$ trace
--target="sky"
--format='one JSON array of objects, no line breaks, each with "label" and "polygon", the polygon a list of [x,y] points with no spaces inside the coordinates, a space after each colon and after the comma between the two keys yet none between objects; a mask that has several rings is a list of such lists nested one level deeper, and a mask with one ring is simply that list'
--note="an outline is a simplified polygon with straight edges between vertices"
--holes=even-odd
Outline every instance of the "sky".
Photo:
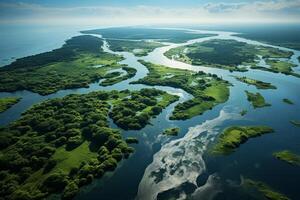
[{"label": "sky", "polygon": [[40,24],[49,25],[53,24],[62,25],[73,25],[77,24],[86,25],[102,25],[106,26],[121,25],[161,24],[184,23],[192,24],[229,23],[296,23],[300,22],[300,0],[259,0],[255,1],[245,0],[205,0],[115,0],[21,0],[0,0],[0,24]]}]

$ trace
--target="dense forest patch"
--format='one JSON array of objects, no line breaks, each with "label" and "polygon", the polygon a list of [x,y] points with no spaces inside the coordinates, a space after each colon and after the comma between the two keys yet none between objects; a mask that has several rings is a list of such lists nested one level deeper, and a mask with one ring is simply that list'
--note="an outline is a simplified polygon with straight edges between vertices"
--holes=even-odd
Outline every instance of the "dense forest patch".
[{"label": "dense forest patch", "polygon": [[173,58],[177,60],[191,64],[217,68],[226,69],[232,71],[248,71],[244,66],[256,66],[258,58],[258,54],[264,58],[290,58],[293,54],[293,52],[286,51],[280,50],[276,48],[267,47],[252,45],[234,40],[225,40],[215,39],[202,42],[175,48],[169,50],[164,54],[169,58]]},{"label": "dense forest patch", "polygon": [[[116,121],[118,114],[122,115],[121,119],[128,120],[126,128],[142,128],[149,122],[150,118],[158,114],[171,102],[179,98],[155,89],[144,89],[132,92],[128,91],[94,92],[88,94],[70,95],[60,99],[52,99],[36,105],[22,114],[21,118],[0,129],[0,196],[6,199],[41,199],[53,193],[62,193],[62,198],[69,199],[75,196],[81,186],[88,184],[95,178],[100,178],[104,173],[115,169],[119,161],[127,157],[135,150],[126,143],[138,142],[129,138],[125,141],[119,129],[109,128],[108,118],[110,114]],[[136,105],[136,107],[122,107],[130,104]],[[122,122],[115,121],[119,124]]]},{"label": "dense forest patch", "polygon": [[177,96],[171,95],[165,92],[159,90],[147,89],[143,89],[138,93],[133,93],[127,98],[118,101],[116,105],[111,109],[110,116],[117,125],[122,128],[126,130],[137,130],[141,129],[146,126],[149,122],[150,118],[157,115],[162,112],[162,110],[172,103],[178,100],[180,98]]},{"label": "dense forest patch", "polygon": [[[123,58],[116,55],[104,52],[101,47],[103,45],[103,41],[99,38],[92,36],[84,35],[71,38],[60,48],[52,51],[22,58],[0,69],[0,91],[4,91],[8,92],[20,90],[29,90],[44,95],[50,94],[62,89],[89,87],[90,83],[97,81],[103,78],[108,71],[115,69],[120,69],[127,66],[118,64]],[[131,76],[127,76],[116,80],[110,83],[111,85]]]}]

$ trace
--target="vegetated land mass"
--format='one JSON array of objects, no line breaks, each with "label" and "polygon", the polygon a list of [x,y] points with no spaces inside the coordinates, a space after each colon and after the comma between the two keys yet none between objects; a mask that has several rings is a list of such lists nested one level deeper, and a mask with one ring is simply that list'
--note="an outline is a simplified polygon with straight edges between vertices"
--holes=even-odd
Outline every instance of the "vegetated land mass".
[{"label": "vegetated land mass", "polygon": [[114,72],[110,72],[106,73],[103,77],[103,79],[100,83],[101,86],[108,86],[113,85],[122,81],[125,80],[129,79],[135,76],[137,71],[135,68],[127,67],[125,66],[121,68],[125,73],[117,72],[119,71]]},{"label": "vegetated land mass", "polygon": [[273,153],[273,156],[278,159],[288,163],[294,165],[300,166],[300,156],[288,150],[285,150],[281,151]]},{"label": "vegetated land mass", "polygon": [[238,41],[234,40],[225,40],[215,39],[193,44],[175,48],[168,50],[164,55],[171,59],[175,59],[189,64],[198,65],[217,68],[226,69],[230,71],[247,71],[246,65],[256,69],[263,69],[266,67],[257,67],[259,60],[258,56],[262,56],[263,59],[270,58],[290,58],[293,54],[293,52],[286,51],[280,50],[276,48],[253,45]]},{"label": "vegetated land mass", "polygon": [[290,124],[291,123],[296,126],[299,127],[300,127],[300,120],[290,120]]},{"label": "vegetated land mass", "polygon": [[252,103],[253,107],[255,108],[259,108],[271,106],[271,104],[267,103],[266,102],[264,98],[261,94],[257,92],[258,93],[254,93],[247,91],[245,91],[247,96],[247,100]]},{"label": "vegetated land mass", "polygon": [[131,95],[126,98],[118,100],[113,107],[111,113],[110,111],[110,116],[113,120],[115,124],[122,128],[126,130],[137,130],[141,129],[146,126],[149,122],[150,118],[157,115],[162,112],[162,110],[172,103],[178,100],[179,98],[178,96],[169,94],[165,92],[159,90],[151,89],[143,89],[139,92],[135,92],[131,93]]},{"label": "vegetated land mass", "polygon": [[144,56],[148,55],[148,53],[152,52],[155,48],[166,46],[162,44],[157,42],[147,41],[142,40],[142,41],[123,40],[117,40],[109,39],[107,41],[110,46],[109,46],[112,51],[117,51],[122,52],[124,51],[133,53],[136,56]]},{"label": "vegetated land mass", "polygon": [[183,120],[188,119],[201,114],[219,104],[224,102],[228,100],[229,94],[229,83],[223,80],[215,75],[210,74],[206,74],[203,72],[193,72],[188,70],[176,69],[161,65],[158,65],[140,60],[139,62],[146,66],[149,71],[148,76],[131,83],[134,84],[138,83],[155,86],[154,85],[168,86],[176,88],[180,88],[193,95],[195,97],[191,99],[182,103],[177,104],[170,118],[170,119],[175,120]]},{"label": "vegetated land mass", "polygon": [[0,98],[0,113],[4,112],[5,111],[17,103],[21,100],[21,98],[13,97],[3,97],[5,98]]},{"label": "vegetated land mass", "polygon": [[266,184],[262,182],[258,181],[255,181],[251,179],[245,179],[243,183],[243,186],[247,188],[253,188],[257,190],[261,195],[267,199],[272,200],[291,200],[286,195],[281,193],[277,191],[276,191]]},{"label": "vegetated land mass", "polygon": [[296,77],[300,77],[300,74],[297,73],[293,71],[293,68],[297,66],[297,65],[291,63],[287,61],[283,61],[270,59],[266,59],[266,64],[270,66],[269,68],[265,67],[263,67],[257,66],[252,68],[254,69],[258,69],[275,73],[281,73],[287,75],[291,75]]},{"label": "vegetated land mass", "polygon": [[299,37],[300,33],[300,29],[298,25],[297,26],[283,25],[278,26],[266,27],[264,26],[260,28],[253,27],[249,28],[246,30],[237,30],[238,32],[242,32],[242,34],[238,34],[239,37],[243,37],[243,38],[264,42],[262,43],[267,43],[272,45],[285,47],[293,49],[300,50],[300,39]]},{"label": "vegetated land mass", "polygon": [[173,30],[163,29],[143,28],[122,27],[120,28],[114,28],[98,29],[92,30],[82,31],[82,33],[87,34],[98,34],[103,36],[103,38],[112,39],[125,39],[138,40],[151,39],[159,41],[169,42],[176,43],[180,43],[185,42],[189,40],[201,38],[205,37],[216,36],[216,34],[206,34],[198,33],[182,30]]},{"label": "vegetated land mass", "polygon": [[[127,90],[119,92],[118,91],[104,92],[100,91],[87,94],[75,95],[69,95],[63,98],[48,100],[40,104],[35,105],[24,113],[20,119],[0,129],[0,196],[5,199],[43,199],[51,194],[58,193],[62,193],[62,199],[68,199],[73,198],[82,186],[90,183],[96,177],[101,177],[104,173],[115,169],[119,161],[129,156],[134,150],[131,146],[130,148],[122,137],[119,129],[114,129],[109,127],[108,118],[111,106],[113,109],[113,117],[120,113],[125,114],[124,109],[129,112],[129,117],[121,116],[128,121],[128,125],[132,124],[130,120],[143,126],[149,121],[149,117],[133,117],[132,112],[136,113],[143,109],[142,115],[146,115],[151,112],[151,116],[157,115],[161,110],[156,110],[152,112],[156,102],[153,98],[172,98],[164,92],[153,89],[141,89],[143,90],[131,92]],[[138,107],[117,109],[126,102],[135,104],[139,102]],[[162,107],[168,104],[168,100],[164,99],[164,103],[159,102]],[[133,139],[127,140],[127,142],[133,142]],[[141,101],[144,97],[145,101]]]},{"label": "vegetated land mass", "polygon": [[293,105],[295,103],[289,99],[285,98],[282,100],[282,101],[287,104]]},{"label": "vegetated land mass", "polygon": [[240,115],[242,116],[246,115],[248,111],[245,109],[244,109],[240,111]]},{"label": "vegetated land mass", "polygon": [[66,41],[66,42],[61,48],[48,52],[22,58],[18,59],[14,62],[0,69],[0,92],[10,92],[20,90],[29,90],[44,95],[50,94],[62,89],[88,87],[90,83],[100,80],[109,71],[115,69],[120,69],[125,66],[117,63],[124,58],[116,55],[104,52],[101,47],[103,43],[101,39],[93,36],[84,35],[74,37]]},{"label": "vegetated land mass", "polygon": [[258,89],[276,89],[276,86],[272,85],[273,84],[265,82],[258,80],[253,79],[243,76],[244,77],[237,76],[233,76],[239,81],[245,83],[249,85],[253,85]]},{"label": "vegetated land mass", "polygon": [[221,133],[217,139],[216,143],[213,145],[212,149],[212,153],[217,154],[229,154],[231,153],[242,144],[246,142],[251,138],[261,136],[261,135],[274,132],[275,131],[271,128],[266,126],[234,126],[227,128]]},{"label": "vegetated land mass", "polygon": [[164,135],[171,136],[177,136],[180,130],[180,128],[176,127],[172,127],[174,128],[168,128],[164,130],[162,134]]}]

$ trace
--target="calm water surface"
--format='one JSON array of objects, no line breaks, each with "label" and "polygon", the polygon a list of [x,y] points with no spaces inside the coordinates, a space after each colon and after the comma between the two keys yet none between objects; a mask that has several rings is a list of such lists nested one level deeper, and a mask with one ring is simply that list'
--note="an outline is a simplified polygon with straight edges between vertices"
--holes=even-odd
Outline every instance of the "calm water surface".
[{"label": "calm water surface", "polygon": [[[196,32],[211,33],[217,33],[217,36],[193,40],[180,44],[169,44],[164,47],[158,48],[147,56],[141,58],[147,61],[172,67],[217,74],[224,79],[230,81],[233,85],[230,89],[231,95],[227,102],[219,105],[201,115],[185,121],[169,121],[168,117],[177,103],[188,99],[192,96],[181,90],[168,87],[154,87],[180,96],[180,100],[167,107],[161,114],[151,121],[150,125],[139,131],[123,131],[124,136],[133,136],[139,138],[139,144],[133,145],[137,151],[128,159],[123,161],[115,171],[96,181],[82,190],[77,199],[140,199],[144,200],[155,199],[158,193],[178,187],[187,182],[194,184],[196,189],[192,195],[193,199],[211,199],[221,194],[223,199],[231,195],[231,199],[242,197],[233,194],[232,185],[239,185],[241,177],[247,177],[263,181],[295,200],[300,199],[300,194],[297,188],[297,182],[300,178],[300,172],[297,168],[278,161],[272,157],[272,152],[279,150],[288,149],[300,154],[300,138],[299,129],[290,124],[288,120],[299,119],[300,107],[300,78],[256,70],[242,73],[238,72],[231,73],[225,70],[194,66],[166,58],[163,53],[171,48],[212,39],[233,39],[251,44],[270,46],[258,42],[237,37],[228,32],[220,32],[192,30]],[[0,93],[0,97],[11,96],[23,97],[19,103],[0,115],[0,125],[4,125],[19,118],[21,113],[34,104],[51,98],[62,97],[76,92],[81,94],[99,90],[122,90],[127,89],[136,90],[150,86],[140,85],[129,85],[130,82],[146,76],[148,72],[147,68],[138,62],[138,58],[131,53],[121,52],[111,52],[105,42],[104,50],[113,53],[123,55],[125,59],[121,62],[137,69],[136,76],[113,86],[103,87],[96,83],[90,84],[90,88],[84,88],[68,90],[62,90],[54,94],[43,96],[27,91],[20,91],[12,93]],[[29,29],[23,39],[15,36],[13,41],[9,35],[2,35],[1,39],[6,38],[5,43],[0,44],[0,52],[5,47],[9,47],[5,54],[1,54],[1,65],[8,63],[16,57],[20,57],[49,50],[58,47],[69,37],[80,34],[74,30],[67,31],[61,30],[49,35],[38,38],[31,37]],[[234,153],[229,156],[212,157],[207,152],[207,148],[223,128],[231,125],[268,125],[274,128],[277,132],[250,140],[244,144]],[[277,90],[259,90],[259,91],[272,106],[254,110],[247,100],[244,90],[254,92],[258,91],[254,86],[249,86],[235,80],[231,75],[241,75],[271,83],[277,86]],[[162,129],[178,125],[181,129],[180,134],[176,137],[169,138],[161,136]],[[300,52],[292,50],[295,55],[289,60],[299,66],[295,70],[300,68],[297,58]],[[289,105],[282,102],[283,98],[291,99],[296,105]],[[243,109],[247,109],[248,113],[242,118],[238,113]],[[162,179],[158,182],[154,182],[157,177]],[[180,197],[184,198],[186,194],[182,193]],[[277,47],[284,50],[291,50],[281,47]],[[53,42],[49,43],[49,37]],[[112,121],[111,126],[115,127]]]}]

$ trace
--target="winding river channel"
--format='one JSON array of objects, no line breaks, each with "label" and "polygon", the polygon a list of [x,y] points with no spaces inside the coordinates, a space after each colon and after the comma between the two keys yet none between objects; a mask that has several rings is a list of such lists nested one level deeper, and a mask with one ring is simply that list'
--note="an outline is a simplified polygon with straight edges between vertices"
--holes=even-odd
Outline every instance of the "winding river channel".
[{"label": "winding river channel", "polygon": [[[13,96],[22,97],[21,101],[0,115],[0,125],[5,125],[14,120],[18,119],[22,113],[31,106],[47,99],[61,97],[75,93],[82,94],[100,90],[137,90],[151,86],[139,84],[134,85],[129,83],[146,76],[148,72],[147,68],[138,61],[139,59],[176,68],[186,69],[216,74],[234,85],[230,87],[230,96],[228,101],[215,107],[201,115],[185,121],[170,121],[168,117],[177,103],[185,101],[193,96],[182,90],[169,87],[155,86],[155,88],[179,95],[180,100],[170,105],[158,116],[151,120],[151,124],[138,131],[123,131],[124,136],[133,136],[139,138],[139,144],[134,145],[136,151],[129,159],[122,161],[115,171],[107,174],[101,179],[82,189],[76,199],[123,199],[152,200],[157,198],[158,193],[178,188],[177,197],[185,200],[185,190],[181,186],[188,183],[195,189],[191,195],[193,199],[212,199],[222,192],[232,193],[232,188],[239,185],[242,177],[247,177],[263,181],[286,194],[293,199],[299,199],[300,194],[297,188],[300,172],[296,168],[277,161],[272,157],[272,153],[279,150],[288,149],[299,153],[300,141],[299,129],[288,122],[299,118],[300,108],[300,79],[292,76],[251,69],[247,72],[230,72],[226,70],[196,66],[169,59],[163,55],[168,49],[213,39],[232,39],[256,45],[273,46],[255,41],[241,38],[230,32],[206,31],[183,29],[187,31],[205,33],[216,33],[216,36],[192,40],[181,44],[163,43],[167,46],[156,49],[147,56],[143,57],[137,57],[127,52],[112,52],[105,41],[103,48],[105,51],[121,55],[125,58],[121,63],[137,69],[137,73],[135,77],[114,85],[106,87],[99,86],[99,82],[90,84],[88,88],[62,90],[54,94],[44,96],[28,91],[19,91],[12,93],[0,93],[0,97]],[[269,134],[247,142],[240,147],[238,151],[228,156],[212,157],[207,154],[207,148],[223,128],[231,125],[267,125],[272,127],[277,131],[273,134]],[[232,75],[246,76],[255,79],[271,83],[276,86],[277,90],[259,90],[271,107],[255,109],[248,102],[244,91],[258,92],[256,88],[237,81]],[[168,138],[161,135],[162,130],[174,126],[180,127],[180,133],[177,137]],[[275,46],[276,48],[295,52],[289,61],[296,64],[295,71],[300,71],[300,65],[297,59],[300,55],[300,51]],[[283,98],[291,99],[296,105],[289,105],[282,102]],[[242,109],[248,109],[248,114],[242,117],[239,113]],[[111,127],[117,126],[111,120]]]}]

